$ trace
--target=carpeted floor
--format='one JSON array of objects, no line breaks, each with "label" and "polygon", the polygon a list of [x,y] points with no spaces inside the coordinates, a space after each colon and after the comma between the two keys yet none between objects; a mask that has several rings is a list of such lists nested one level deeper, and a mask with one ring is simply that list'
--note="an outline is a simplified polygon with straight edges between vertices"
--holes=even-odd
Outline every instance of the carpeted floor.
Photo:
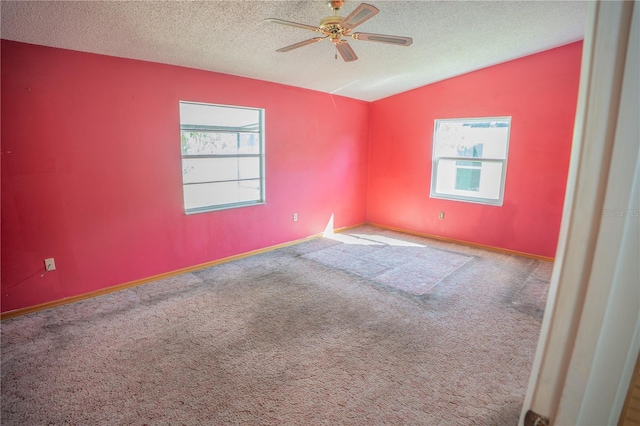
[{"label": "carpeted floor", "polygon": [[313,424],[516,425],[533,361],[551,270],[550,263],[441,242],[366,226],[329,238],[318,239],[100,297],[3,321],[1,325],[1,367],[2,425],[112,425]]}]

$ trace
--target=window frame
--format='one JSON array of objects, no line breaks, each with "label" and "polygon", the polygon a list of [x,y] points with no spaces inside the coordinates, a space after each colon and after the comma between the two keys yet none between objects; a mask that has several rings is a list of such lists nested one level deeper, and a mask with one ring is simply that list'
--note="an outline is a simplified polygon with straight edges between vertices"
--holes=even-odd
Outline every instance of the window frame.
[{"label": "window frame", "polygon": [[[506,177],[512,120],[512,116],[493,116],[489,117],[458,118],[438,119],[434,119],[434,125],[432,143],[432,169],[431,173],[430,198],[449,200],[496,206],[502,206],[504,201],[504,191],[506,184]],[[484,123],[493,121],[505,121],[508,123],[507,128],[505,152],[504,158],[488,158],[453,156],[437,156],[436,154],[438,139],[437,140],[439,125],[442,123],[449,123],[453,122],[464,123]],[[500,180],[499,195],[498,199],[437,192],[437,187],[438,167],[441,160],[463,162],[498,163],[502,164]],[[456,164],[456,170],[460,168],[471,168],[468,166]]]},{"label": "window frame", "polygon": [[[258,154],[241,153],[231,154],[183,154],[182,149],[182,142],[180,147],[181,161],[181,168],[183,168],[185,159],[193,160],[223,158],[258,158],[259,174],[257,178],[242,178],[227,180],[220,180],[189,182],[185,182],[184,171],[182,175],[183,207],[186,215],[245,207],[265,204],[266,200],[265,156],[265,109],[233,105],[215,104],[192,101],[179,101],[179,106],[186,104],[232,109],[250,110],[258,113],[259,122],[256,127],[242,127],[182,124],[184,119],[180,116],[180,141],[184,131],[236,134],[239,142],[241,133],[253,133],[258,135]],[[185,187],[189,185],[196,185],[210,183],[218,183],[252,181],[259,180],[259,198],[254,200],[226,203],[214,204],[198,207],[186,208]]]}]

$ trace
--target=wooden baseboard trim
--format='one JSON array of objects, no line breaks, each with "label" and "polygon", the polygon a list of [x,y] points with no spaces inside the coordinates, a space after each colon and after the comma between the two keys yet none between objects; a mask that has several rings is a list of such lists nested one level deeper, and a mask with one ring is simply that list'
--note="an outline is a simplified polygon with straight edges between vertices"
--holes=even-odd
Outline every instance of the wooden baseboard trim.
[{"label": "wooden baseboard trim", "polygon": [[530,258],[538,260],[553,262],[556,259],[549,257],[543,256],[512,250],[496,247],[460,240],[434,235],[404,229],[370,222],[368,222],[369,225],[398,232],[419,236],[446,242],[459,244],[472,247],[479,248],[496,252]]},{"label": "wooden baseboard trim", "polygon": [[[263,253],[286,247],[322,237],[322,233],[304,238],[259,249],[188,267],[175,270],[129,282],[112,286],[78,295],[56,300],[49,302],[0,313],[0,321],[18,316],[67,304],[91,298],[145,284],[151,282],[172,277],[178,275],[195,271],[209,267]],[[360,225],[355,225],[334,230],[334,232],[344,232],[344,231]]]},{"label": "wooden baseboard trim", "polygon": [[[352,229],[365,225],[369,224],[365,222],[364,222],[357,224],[339,228],[333,230],[334,233],[340,233],[345,232]],[[321,236],[324,234],[318,234]]]},{"label": "wooden baseboard trim", "polygon": [[[172,277],[180,274],[187,273],[228,262],[271,251],[322,237],[324,233],[320,233],[308,237],[255,250],[184,268],[105,288],[49,302],[0,313],[0,321],[11,318],[91,298],[134,287],[155,281]],[[490,250],[541,260],[552,261],[554,259],[525,253],[447,238],[368,222],[353,225],[334,229],[333,233],[341,233],[367,224],[372,226],[418,236]]]}]

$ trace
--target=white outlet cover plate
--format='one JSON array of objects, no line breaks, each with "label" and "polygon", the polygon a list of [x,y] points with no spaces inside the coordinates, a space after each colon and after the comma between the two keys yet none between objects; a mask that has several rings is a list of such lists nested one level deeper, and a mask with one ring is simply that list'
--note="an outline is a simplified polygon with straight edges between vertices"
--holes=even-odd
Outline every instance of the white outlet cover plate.
[{"label": "white outlet cover plate", "polygon": [[45,264],[45,270],[48,271],[55,270],[56,268],[54,258],[48,258],[44,260]]}]

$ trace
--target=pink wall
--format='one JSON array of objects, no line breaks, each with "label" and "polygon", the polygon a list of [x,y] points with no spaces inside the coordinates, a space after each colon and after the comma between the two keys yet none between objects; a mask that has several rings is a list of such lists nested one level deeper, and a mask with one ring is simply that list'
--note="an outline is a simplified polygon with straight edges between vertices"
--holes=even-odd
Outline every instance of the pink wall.
[{"label": "pink wall", "polygon": [[[544,256],[554,256],[565,188],[578,87],[582,42],[512,61],[371,103],[250,79],[166,65],[81,53],[2,40],[1,110],[2,138],[1,308],[3,312],[72,296],[320,233],[333,213],[336,227],[354,225],[365,221]],[[267,201],[265,205],[186,216],[183,212],[179,139],[179,99],[266,108],[266,174]],[[434,118],[476,117],[507,114],[513,117],[504,205],[497,207],[429,198],[431,143]],[[40,279],[46,257],[55,257],[57,270]],[[445,220],[437,220],[438,211],[446,211]],[[292,213],[299,213],[299,222],[292,222]]]},{"label": "pink wall", "polygon": [[[496,247],[549,257],[554,257],[558,238],[568,169],[579,81],[582,41],[484,69],[397,95],[372,103],[367,218],[369,222]],[[504,205],[500,207],[429,198],[431,171],[432,141],[434,120],[438,118],[463,118],[484,116],[512,116]],[[438,211],[445,211],[445,220],[438,220]]]},{"label": "pink wall", "polygon": [[[68,297],[304,237],[321,232],[333,213],[337,228],[365,221],[369,124],[369,103],[267,82],[166,65],[95,55],[1,40],[2,222],[1,226],[2,312]],[[266,205],[185,216],[183,211],[178,102],[184,100],[266,108]],[[40,278],[44,258],[55,257],[57,270]],[[292,213],[298,213],[298,222],[292,222]]]}]

